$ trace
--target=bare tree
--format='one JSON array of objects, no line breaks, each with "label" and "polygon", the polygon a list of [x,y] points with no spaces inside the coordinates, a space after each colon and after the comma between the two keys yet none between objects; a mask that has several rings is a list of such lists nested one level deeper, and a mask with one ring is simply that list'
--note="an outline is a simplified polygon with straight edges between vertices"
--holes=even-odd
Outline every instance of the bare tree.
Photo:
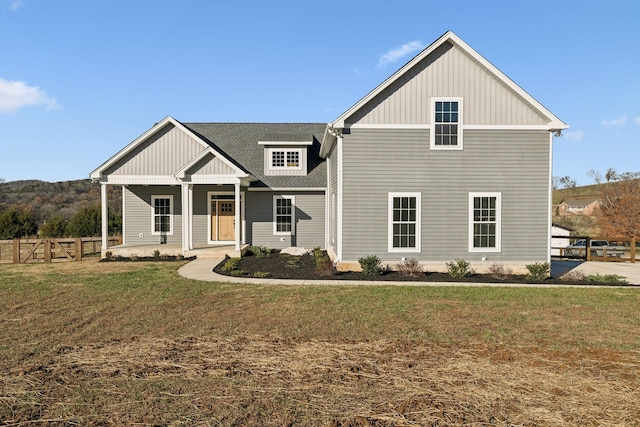
[{"label": "bare tree", "polygon": [[595,182],[597,184],[601,184],[602,180],[602,176],[599,171],[595,170],[596,169],[591,169],[591,170],[587,172],[587,175],[591,177]]},{"label": "bare tree", "polygon": [[[617,173],[614,169],[610,168],[607,172],[609,176],[602,192],[601,204],[596,212],[596,217],[600,232],[603,236],[618,237],[627,237],[640,236],[640,172],[631,172]],[[613,173],[609,174],[610,169]]]},{"label": "bare tree", "polygon": [[557,178],[557,187],[555,188],[575,188],[577,185],[576,181],[568,176],[564,176],[562,177],[554,177],[554,181]]},{"label": "bare tree", "polygon": [[611,167],[609,168],[608,168],[605,174],[605,178],[607,182],[611,182],[612,180],[616,180],[617,174],[616,169]]}]

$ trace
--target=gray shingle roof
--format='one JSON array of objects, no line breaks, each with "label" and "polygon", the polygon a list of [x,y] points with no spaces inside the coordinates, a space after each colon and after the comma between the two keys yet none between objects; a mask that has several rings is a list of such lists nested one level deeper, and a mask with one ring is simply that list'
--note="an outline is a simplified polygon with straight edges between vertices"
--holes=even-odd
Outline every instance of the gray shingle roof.
[{"label": "gray shingle roof", "polygon": [[[273,188],[296,187],[326,187],[326,162],[321,159],[319,155],[320,144],[326,127],[326,123],[181,123],[186,127],[199,136],[216,150],[238,166],[258,179],[259,182],[252,183],[252,187],[263,187],[267,186]],[[307,176],[264,176],[264,146],[258,144],[259,141],[313,141],[312,145],[308,146],[307,159]]]}]

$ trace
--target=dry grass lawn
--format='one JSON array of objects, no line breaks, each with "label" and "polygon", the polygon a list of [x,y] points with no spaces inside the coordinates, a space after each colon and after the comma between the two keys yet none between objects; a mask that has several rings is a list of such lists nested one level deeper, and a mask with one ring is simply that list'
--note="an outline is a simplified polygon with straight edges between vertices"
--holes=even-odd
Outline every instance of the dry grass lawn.
[{"label": "dry grass lawn", "polygon": [[185,425],[233,426],[237,425],[388,426],[589,426],[640,425],[640,288],[582,289],[442,288],[386,287],[293,287],[236,285],[190,281],[175,274],[179,263],[99,263],[92,261],[43,265],[0,265],[0,425],[180,426]]}]

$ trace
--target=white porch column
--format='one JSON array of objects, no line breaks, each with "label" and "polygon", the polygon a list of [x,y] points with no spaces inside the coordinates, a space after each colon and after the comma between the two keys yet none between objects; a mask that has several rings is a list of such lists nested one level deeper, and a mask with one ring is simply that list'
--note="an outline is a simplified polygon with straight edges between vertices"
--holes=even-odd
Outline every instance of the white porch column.
[{"label": "white porch column", "polygon": [[101,221],[102,249],[105,250],[108,248],[108,208],[107,187],[107,183],[101,183]]},{"label": "white porch column", "polygon": [[190,249],[190,236],[191,232],[190,225],[190,217],[191,213],[190,211],[189,188],[189,184],[183,183],[181,185],[181,197],[182,219],[182,237],[181,241],[182,247],[182,254],[184,255],[186,251]]},{"label": "white porch column", "polygon": [[241,207],[240,200],[240,182],[234,184],[235,192],[235,217],[234,221],[235,221],[234,227],[235,235],[235,250],[238,251],[240,250],[240,241],[241,219],[240,211]]}]

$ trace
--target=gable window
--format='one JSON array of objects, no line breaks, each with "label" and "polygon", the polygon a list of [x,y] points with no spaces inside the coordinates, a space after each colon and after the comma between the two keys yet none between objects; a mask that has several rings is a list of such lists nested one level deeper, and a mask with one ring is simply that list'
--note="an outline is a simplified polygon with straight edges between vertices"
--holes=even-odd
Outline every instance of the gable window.
[{"label": "gable window", "polygon": [[275,149],[270,150],[271,156],[271,169],[301,169],[301,149],[289,149],[285,150]]},{"label": "gable window", "polygon": [[501,193],[470,193],[469,198],[469,252],[501,252]]},{"label": "gable window", "polygon": [[389,215],[388,244],[388,252],[420,252],[421,193],[389,193],[388,205]]},{"label": "gable window", "polygon": [[432,118],[433,124],[431,135],[431,149],[462,149],[462,98],[432,98],[432,102],[433,114]]},{"label": "gable window", "polygon": [[295,234],[295,196],[274,196],[273,201],[273,220],[274,228],[273,233],[277,235],[290,235]]},{"label": "gable window", "polygon": [[152,218],[152,235],[159,235],[164,234],[169,235],[173,235],[173,196],[166,196],[151,196]]}]

